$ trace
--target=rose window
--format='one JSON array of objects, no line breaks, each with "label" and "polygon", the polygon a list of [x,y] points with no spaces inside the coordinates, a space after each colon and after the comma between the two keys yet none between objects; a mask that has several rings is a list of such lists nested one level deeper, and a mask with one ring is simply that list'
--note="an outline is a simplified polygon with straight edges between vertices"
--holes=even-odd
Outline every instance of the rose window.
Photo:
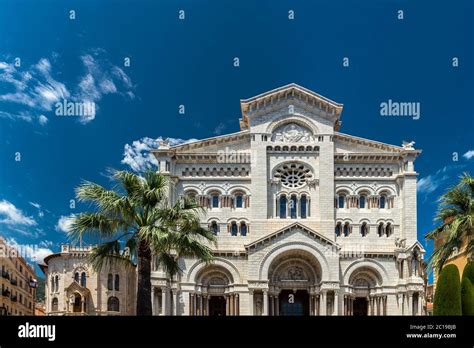
[{"label": "rose window", "polygon": [[285,164],[278,168],[274,174],[275,178],[279,178],[281,183],[284,187],[291,188],[299,188],[305,185],[307,180],[312,178],[312,174],[310,169],[303,164],[295,163]]}]

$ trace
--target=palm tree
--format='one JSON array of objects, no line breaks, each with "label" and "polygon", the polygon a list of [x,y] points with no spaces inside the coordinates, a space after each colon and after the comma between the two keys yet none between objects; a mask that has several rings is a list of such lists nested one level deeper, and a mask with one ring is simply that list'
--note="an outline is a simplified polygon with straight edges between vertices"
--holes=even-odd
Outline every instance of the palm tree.
[{"label": "palm tree", "polygon": [[131,261],[122,255],[121,250],[127,248],[131,256],[137,263],[137,315],[152,315],[151,298],[151,275],[152,255],[156,256],[157,264],[161,265],[171,276],[181,272],[178,262],[181,257],[195,257],[209,263],[213,258],[212,251],[207,245],[216,241],[211,231],[200,226],[199,213],[201,209],[194,200],[183,198],[171,205],[168,198],[168,178],[162,175],[151,171],[146,172],[142,177],[126,171],[112,171],[111,179],[117,183],[111,191],[97,184],[86,181],[75,189],[79,201],[91,203],[95,208],[95,212],[87,212],[74,215],[69,234],[75,241],[87,237],[94,237],[104,241],[94,248],[91,254],[91,262],[96,270],[100,270],[106,262]]},{"label": "palm tree", "polygon": [[426,235],[426,238],[431,239],[439,237],[443,238],[443,243],[432,255],[430,261],[430,266],[438,270],[442,268],[447,259],[451,256],[455,248],[460,249],[466,243],[466,254],[471,256],[474,248],[473,240],[474,228],[474,178],[465,172],[460,178],[460,182],[450,190],[441,196],[438,211],[435,220],[442,222],[436,229]]}]

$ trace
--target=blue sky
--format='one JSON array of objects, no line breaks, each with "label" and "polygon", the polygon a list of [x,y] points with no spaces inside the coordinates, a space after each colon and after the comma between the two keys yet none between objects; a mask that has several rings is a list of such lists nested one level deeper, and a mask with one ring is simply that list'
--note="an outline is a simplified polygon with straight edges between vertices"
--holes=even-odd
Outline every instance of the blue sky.
[{"label": "blue sky", "polygon": [[[398,145],[404,140],[414,140],[423,153],[415,163],[419,173],[418,212],[419,239],[432,228],[437,197],[456,181],[462,171],[474,172],[473,109],[473,1],[458,1],[454,7],[449,1],[243,1],[115,1],[3,0],[0,14],[0,234],[12,241],[33,246],[37,261],[66,241],[67,216],[85,209],[80,203],[72,210],[69,201],[74,198],[74,189],[84,178],[108,186],[107,167],[141,169],[151,161],[147,152],[159,137],[178,139],[202,138],[239,131],[240,100],[294,82],[343,104],[341,132]],[[410,117],[381,117],[380,103],[388,100],[421,103],[421,117],[417,121]],[[56,116],[55,102],[66,100],[73,102],[93,101],[97,108],[92,118]],[[343,57],[349,58],[349,67],[343,67]],[[179,10],[184,10],[185,20],[179,20]],[[179,105],[185,105],[185,114],[179,114]],[[453,66],[453,57],[458,57],[458,67]],[[288,18],[290,9],[294,12],[294,20]],[[403,19],[398,19],[398,10],[403,10]],[[124,66],[125,58],[130,58],[130,66]],[[232,64],[237,56],[240,66]]]}]

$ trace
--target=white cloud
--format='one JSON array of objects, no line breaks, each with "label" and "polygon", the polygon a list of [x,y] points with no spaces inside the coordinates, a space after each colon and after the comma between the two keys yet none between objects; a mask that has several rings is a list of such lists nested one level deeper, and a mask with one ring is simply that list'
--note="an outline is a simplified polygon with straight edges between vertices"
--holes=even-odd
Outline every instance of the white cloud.
[{"label": "white cloud", "polygon": [[40,125],[44,125],[48,123],[48,121],[49,121],[47,117],[43,115],[40,115],[38,119],[38,123],[39,121]]},{"label": "white cloud", "polygon": [[[75,102],[92,102],[96,104],[107,94],[117,94],[130,99],[134,98],[134,87],[129,76],[119,67],[112,64],[108,59],[104,58],[105,50],[97,49],[80,57],[80,62],[85,71],[77,77],[77,84],[68,86],[53,77],[53,67],[49,59],[41,58],[37,63],[25,68],[17,69],[13,64],[0,60],[0,90],[7,91],[0,95],[0,102],[17,104],[21,108],[17,113],[0,112],[0,118],[18,119],[30,122],[34,119],[38,119],[39,124],[43,126],[49,121],[44,112],[53,112],[54,105],[65,100]],[[96,114],[86,117],[78,117],[80,124],[86,124],[92,121]],[[94,109],[97,113],[98,104]],[[53,55],[54,60],[58,59]]]},{"label": "white cloud", "polygon": [[466,165],[450,165],[442,168],[437,171],[433,174],[431,174],[418,180],[417,185],[417,191],[426,195],[431,193],[437,190],[438,188],[443,187],[448,183],[451,183],[451,179],[457,176],[456,172],[460,169],[464,168]]},{"label": "white cloud", "polygon": [[[129,166],[134,172],[143,172],[149,169],[157,167],[158,163],[155,157],[151,152],[151,150],[159,148],[159,142],[164,140],[162,136],[155,139],[144,137],[139,140],[133,141],[131,145],[127,143],[124,147],[123,160],[120,162]],[[185,140],[176,138],[167,138],[171,147],[173,146],[189,142],[196,141],[196,139]]]},{"label": "white cloud", "polygon": [[21,210],[17,208],[10,202],[6,200],[2,200],[0,203],[0,223],[11,225],[18,225],[33,226],[38,223],[31,217],[26,216]]},{"label": "white cloud", "polygon": [[31,202],[28,203],[31,205],[37,209],[38,209],[38,215],[39,217],[43,217],[44,216],[44,212],[42,211],[41,206],[39,203]]},{"label": "white cloud", "polygon": [[133,87],[131,80],[123,70],[117,66],[112,64],[107,60],[100,57],[104,50],[96,50],[90,54],[86,54],[80,57],[87,73],[80,79],[78,92],[76,98],[96,102],[102,99],[103,95],[120,93],[133,99],[134,95],[132,91]]},{"label": "white cloud", "polygon": [[8,244],[16,249],[19,256],[26,258],[34,262],[43,262],[45,257],[53,253],[53,251],[49,248],[42,242],[38,244],[21,244],[17,242],[14,238],[7,239],[7,244]]},{"label": "white cloud", "polygon": [[474,150],[471,150],[467,151],[467,152],[463,154],[463,158],[464,157],[468,160],[469,160],[474,157]]},{"label": "white cloud", "polygon": [[56,230],[59,231],[63,232],[68,233],[72,222],[72,219],[73,215],[69,215],[71,216],[61,216],[58,221],[55,227]]}]

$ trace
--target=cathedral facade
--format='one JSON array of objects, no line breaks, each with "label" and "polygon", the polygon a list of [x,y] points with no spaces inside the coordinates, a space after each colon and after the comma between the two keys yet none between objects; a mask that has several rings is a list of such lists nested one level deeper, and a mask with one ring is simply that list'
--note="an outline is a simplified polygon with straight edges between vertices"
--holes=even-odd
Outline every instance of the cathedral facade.
[{"label": "cathedral facade", "polygon": [[340,133],[342,105],[295,84],[291,84],[241,101],[242,115],[239,132],[174,146],[162,142],[154,154],[159,164],[159,171],[170,178],[170,196],[174,201],[183,196],[192,197],[207,209],[201,216],[202,225],[212,230],[218,241],[212,248],[216,259],[209,265],[194,259],[181,259],[182,274],[171,280],[157,267],[152,272],[153,315],[265,315],[422,315],[424,292],[422,268],[424,249],[417,239],[417,215],[415,158],[422,152],[409,143],[397,146]]}]

